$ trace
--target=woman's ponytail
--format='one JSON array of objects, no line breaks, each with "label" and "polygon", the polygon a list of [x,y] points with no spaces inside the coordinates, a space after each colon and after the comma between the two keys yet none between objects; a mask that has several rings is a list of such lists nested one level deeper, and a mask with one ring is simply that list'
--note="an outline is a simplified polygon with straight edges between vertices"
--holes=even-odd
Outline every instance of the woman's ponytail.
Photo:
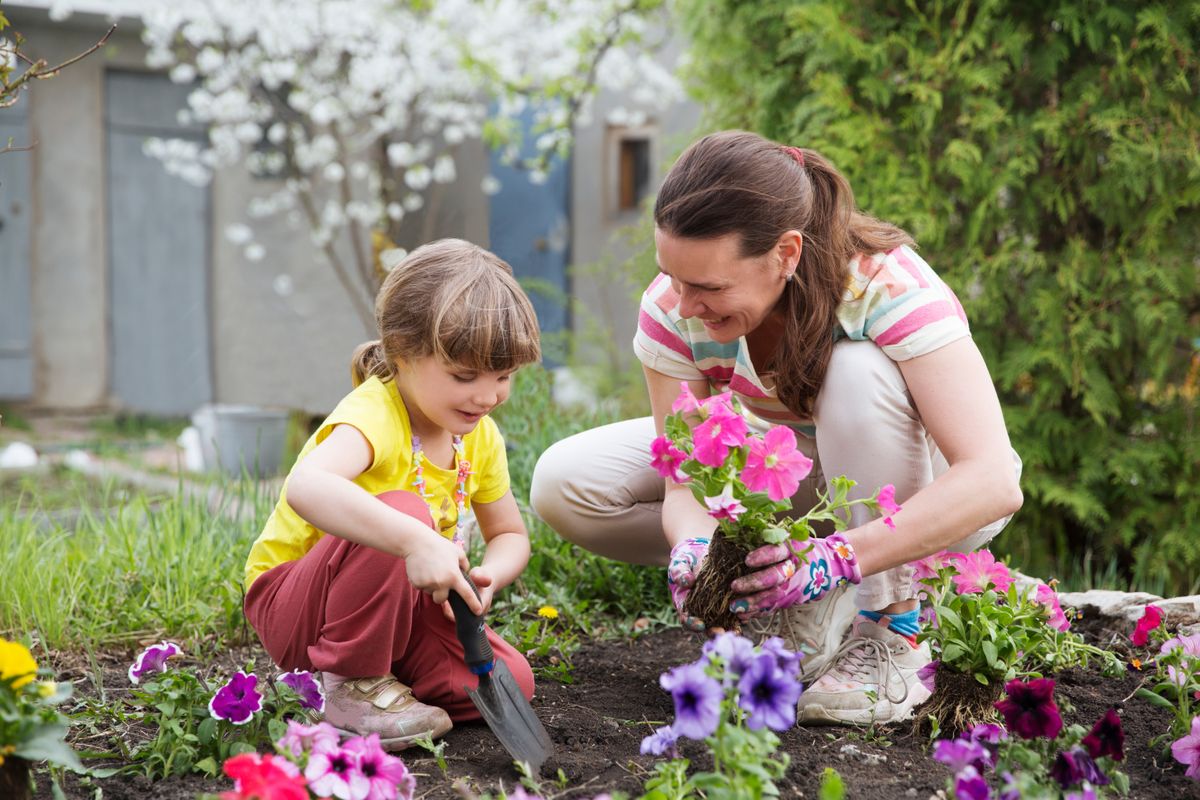
[{"label": "woman's ponytail", "polygon": [[373,376],[386,380],[393,376],[393,368],[385,356],[381,340],[373,340],[360,344],[354,351],[351,361],[351,372],[352,384],[355,388]]}]

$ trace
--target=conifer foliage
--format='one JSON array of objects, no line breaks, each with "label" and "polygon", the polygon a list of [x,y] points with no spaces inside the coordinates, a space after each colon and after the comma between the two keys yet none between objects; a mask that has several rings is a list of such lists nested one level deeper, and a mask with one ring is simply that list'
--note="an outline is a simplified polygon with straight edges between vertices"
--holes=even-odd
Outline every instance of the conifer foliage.
[{"label": "conifer foliage", "polygon": [[694,40],[691,85],[708,107],[712,128],[739,127],[827,154],[850,179],[860,206],[911,231],[924,256],[957,291],[1001,395],[1014,444],[1024,459],[1025,508],[997,545],[1014,553],[1023,567],[1075,573],[1081,565],[1094,574],[1116,564],[1122,577],[1154,591],[1197,591],[1200,554],[1200,436],[1197,432],[1200,355],[1200,2],[978,0],[974,2],[888,2],[884,0],[682,0],[679,10]]}]

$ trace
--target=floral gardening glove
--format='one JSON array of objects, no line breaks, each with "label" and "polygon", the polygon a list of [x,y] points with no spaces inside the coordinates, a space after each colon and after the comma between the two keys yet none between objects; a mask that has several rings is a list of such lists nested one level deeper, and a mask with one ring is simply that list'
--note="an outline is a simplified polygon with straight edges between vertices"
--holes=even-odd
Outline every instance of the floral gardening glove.
[{"label": "floral gardening glove", "polygon": [[704,631],[703,621],[684,612],[684,605],[702,563],[708,552],[710,541],[709,537],[696,537],[686,539],[676,544],[671,551],[668,569],[668,583],[669,591],[681,623],[691,630]]},{"label": "floral gardening glove", "polygon": [[731,586],[735,594],[744,595],[731,603],[731,612],[743,621],[798,604],[817,600],[835,586],[845,583],[859,584],[862,578],[853,548],[841,533],[822,538],[811,538],[803,542],[789,540],[780,544],[765,545],[749,553],[746,559],[747,566],[761,569],[734,581]]}]

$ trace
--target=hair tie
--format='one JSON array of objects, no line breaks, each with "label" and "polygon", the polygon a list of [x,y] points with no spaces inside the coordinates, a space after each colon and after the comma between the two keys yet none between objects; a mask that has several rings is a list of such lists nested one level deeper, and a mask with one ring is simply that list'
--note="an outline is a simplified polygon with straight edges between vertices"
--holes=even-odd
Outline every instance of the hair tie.
[{"label": "hair tie", "polygon": [[805,168],[805,159],[803,151],[799,148],[791,146],[783,146],[783,150],[794,159],[801,168]]}]

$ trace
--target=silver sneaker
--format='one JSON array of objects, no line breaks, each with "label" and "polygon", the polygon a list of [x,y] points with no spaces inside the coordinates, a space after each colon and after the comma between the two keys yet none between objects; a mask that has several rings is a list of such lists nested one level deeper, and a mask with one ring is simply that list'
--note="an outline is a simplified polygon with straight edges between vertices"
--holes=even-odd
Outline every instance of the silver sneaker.
[{"label": "silver sneaker", "polygon": [[799,724],[845,724],[862,725],[896,723],[911,718],[914,709],[929,697],[930,693],[919,680],[917,672],[932,660],[927,643],[914,647],[908,639],[892,631],[886,626],[860,616],[855,622],[854,635],[841,645],[827,668],[801,695],[796,712]]},{"label": "silver sneaker", "polygon": [[806,683],[822,672],[833,656],[857,613],[851,584],[842,584],[832,589],[814,603],[803,603],[777,611],[772,615],[753,619],[746,623],[746,635],[758,644],[773,636],[782,638],[786,647],[805,656],[800,663],[800,680]]}]

